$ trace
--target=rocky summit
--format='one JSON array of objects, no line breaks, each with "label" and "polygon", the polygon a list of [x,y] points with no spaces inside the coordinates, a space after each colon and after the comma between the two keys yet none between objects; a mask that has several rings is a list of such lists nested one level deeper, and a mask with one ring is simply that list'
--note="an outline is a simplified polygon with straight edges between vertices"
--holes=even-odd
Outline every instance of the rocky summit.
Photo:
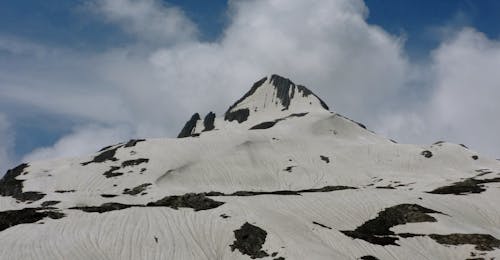
[{"label": "rocky summit", "polygon": [[221,116],[214,113],[195,114],[189,119],[176,138],[130,140],[103,148],[94,154],[82,157],[24,163],[8,171],[0,181],[0,259],[339,259],[491,259],[500,257],[500,162],[484,156],[461,145],[439,142],[429,145],[400,144],[371,132],[363,125],[331,111],[325,103],[309,89],[277,74],[258,81]]}]

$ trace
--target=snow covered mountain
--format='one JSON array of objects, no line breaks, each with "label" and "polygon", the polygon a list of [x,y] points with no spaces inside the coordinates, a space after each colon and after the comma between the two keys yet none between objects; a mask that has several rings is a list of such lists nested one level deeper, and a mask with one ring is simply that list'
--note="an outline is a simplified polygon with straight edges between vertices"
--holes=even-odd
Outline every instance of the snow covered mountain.
[{"label": "snow covered mountain", "polygon": [[480,155],[462,145],[440,142],[430,145],[399,144],[368,131],[364,126],[329,110],[328,106],[308,89],[280,76],[273,75],[256,82],[246,94],[219,117],[210,112],[202,120],[199,114],[192,115],[176,139],[133,140],[109,146],[88,157],[25,163],[9,171],[0,182],[0,259],[330,259],[492,259],[500,256],[500,162]]}]

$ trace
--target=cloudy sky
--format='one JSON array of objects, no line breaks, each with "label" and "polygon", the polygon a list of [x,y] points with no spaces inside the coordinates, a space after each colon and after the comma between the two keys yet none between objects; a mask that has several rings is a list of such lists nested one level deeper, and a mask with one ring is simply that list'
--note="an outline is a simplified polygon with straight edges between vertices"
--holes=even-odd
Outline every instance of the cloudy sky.
[{"label": "cloudy sky", "polygon": [[401,142],[429,144],[439,140],[462,143],[491,157],[500,158],[500,25],[500,1],[492,0],[408,1],[392,0],[270,0],[266,1],[232,0],[197,1],[193,0],[44,0],[0,0],[0,170],[5,170],[22,161],[82,155],[92,152],[103,146],[136,137],[174,137],[192,113],[213,111],[220,114],[263,76],[275,73],[307,86],[325,100],[332,110],[364,123],[372,130]]}]

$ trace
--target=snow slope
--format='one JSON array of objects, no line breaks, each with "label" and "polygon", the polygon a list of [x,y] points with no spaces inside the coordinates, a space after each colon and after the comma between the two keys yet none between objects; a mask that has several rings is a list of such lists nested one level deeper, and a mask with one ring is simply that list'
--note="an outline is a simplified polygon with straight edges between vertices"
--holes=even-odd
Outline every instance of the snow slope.
[{"label": "snow slope", "polygon": [[220,118],[209,112],[203,119],[195,113],[176,139],[133,140],[110,146],[88,157],[34,162],[21,165],[9,171],[0,182],[0,259],[326,259],[491,259],[500,255],[500,162],[483,156],[460,145],[442,142],[431,145],[398,144],[372,133],[362,125],[330,111],[324,102],[306,88],[274,74],[259,81]]}]

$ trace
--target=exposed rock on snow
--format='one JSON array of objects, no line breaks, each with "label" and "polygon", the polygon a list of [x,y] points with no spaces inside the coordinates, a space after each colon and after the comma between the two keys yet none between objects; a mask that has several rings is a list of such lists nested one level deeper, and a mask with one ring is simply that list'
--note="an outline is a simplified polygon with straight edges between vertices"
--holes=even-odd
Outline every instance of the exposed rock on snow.
[{"label": "exposed rock on snow", "polygon": [[220,118],[210,111],[202,120],[197,112],[187,122],[177,138],[135,139],[108,146],[90,156],[26,163],[8,171],[0,181],[0,259],[333,259],[487,259],[500,258],[500,162],[486,157],[463,146],[445,142],[428,145],[399,144],[371,132],[362,124],[330,111],[324,102],[310,90],[283,77],[273,75],[261,79]]},{"label": "exposed rock on snow", "polygon": [[235,237],[235,241],[230,246],[233,251],[236,249],[240,251],[243,255],[249,255],[253,259],[257,258],[261,258],[269,256],[269,254],[261,249],[266,240],[267,232],[259,227],[252,225],[247,222],[242,225],[240,229],[234,231]]}]

